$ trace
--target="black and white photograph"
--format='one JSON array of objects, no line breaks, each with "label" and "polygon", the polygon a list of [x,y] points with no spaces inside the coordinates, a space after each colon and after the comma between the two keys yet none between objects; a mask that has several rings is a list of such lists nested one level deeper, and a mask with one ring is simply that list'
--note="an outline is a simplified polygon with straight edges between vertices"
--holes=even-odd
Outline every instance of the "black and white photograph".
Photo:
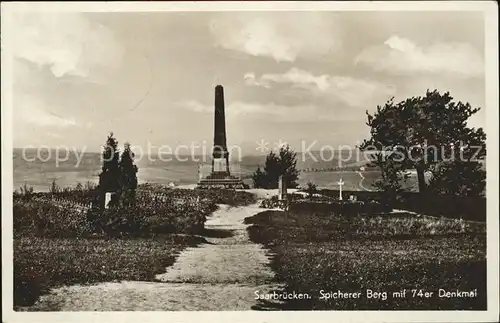
[{"label": "black and white photograph", "polygon": [[262,2],[146,2],[2,3],[2,266],[4,322],[82,322],[86,321],[135,322],[154,318],[155,322],[226,321],[270,322],[277,321],[493,322],[498,320],[498,3],[492,2]]}]

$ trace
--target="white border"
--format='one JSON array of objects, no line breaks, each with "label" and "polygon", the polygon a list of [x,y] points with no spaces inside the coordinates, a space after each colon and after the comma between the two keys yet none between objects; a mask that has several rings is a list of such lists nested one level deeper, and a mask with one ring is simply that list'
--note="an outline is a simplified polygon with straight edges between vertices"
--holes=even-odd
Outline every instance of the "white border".
[{"label": "white border", "polygon": [[[498,256],[499,251],[498,164],[498,119],[499,115],[498,74],[498,8],[496,2],[486,1],[385,2],[270,2],[86,2],[47,2],[1,3],[2,43],[2,85],[1,110],[2,130],[1,135],[2,153],[2,240],[3,322],[96,322],[100,321],[115,322],[229,322],[288,322],[294,319],[298,322],[311,320],[325,322],[338,321],[361,322],[496,322],[499,314],[499,277]],[[488,242],[487,255],[488,311],[291,311],[281,312],[255,311],[239,312],[235,311],[215,312],[200,311],[166,312],[14,312],[12,308],[12,190],[13,186],[12,149],[12,99],[11,83],[12,67],[9,43],[16,29],[8,29],[11,12],[19,11],[84,11],[88,12],[189,11],[310,11],[312,10],[357,11],[482,11],[485,17],[486,103],[487,125],[487,180]]]}]

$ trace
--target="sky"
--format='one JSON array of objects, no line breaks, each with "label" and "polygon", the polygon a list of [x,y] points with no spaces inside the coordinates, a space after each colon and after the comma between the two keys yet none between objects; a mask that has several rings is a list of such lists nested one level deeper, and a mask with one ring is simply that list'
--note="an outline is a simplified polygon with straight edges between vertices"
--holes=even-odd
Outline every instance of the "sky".
[{"label": "sky", "polygon": [[427,89],[449,91],[454,98],[483,108],[471,121],[472,126],[485,127],[484,25],[482,12],[312,12],[227,12],[19,13],[13,16],[13,112],[14,146],[83,147],[88,151],[99,151],[111,130],[120,142],[140,146],[210,144],[213,137],[214,86],[220,84],[224,86],[228,145],[241,145],[250,155],[261,139],[272,144],[280,140],[299,150],[305,145],[353,146],[369,136],[365,111],[373,111],[392,97],[397,101],[416,95],[424,95]]}]

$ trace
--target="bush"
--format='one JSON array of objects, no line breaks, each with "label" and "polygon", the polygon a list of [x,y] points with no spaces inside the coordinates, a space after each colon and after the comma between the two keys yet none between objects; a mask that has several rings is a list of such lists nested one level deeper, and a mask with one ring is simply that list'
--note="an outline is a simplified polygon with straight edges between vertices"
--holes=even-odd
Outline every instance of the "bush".
[{"label": "bush", "polygon": [[321,202],[302,200],[304,201],[296,202],[290,205],[290,211],[297,213],[313,213],[328,214],[349,216],[353,216],[360,215],[364,211],[363,209],[364,203],[362,202],[334,201],[336,202]]},{"label": "bush", "polygon": [[314,195],[318,192],[317,187],[315,184],[309,181],[307,184],[307,189],[306,187],[305,191],[308,195],[309,198],[312,199]]},{"label": "bush", "polygon": [[[263,199],[260,205],[261,208],[278,208],[283,206],[283,202],[279,200],[278,196],[275,195],[270,198],[266,199]],[[290,193],[292,194],[287,194],[287,198],[288,206],[296,201],[303,199],[302,195],[298,194]]]},{"label": "bush", "polygon": [[114,208],[106,209],[101,212],[92,210],[89,214],[89,220],[92,224],[93,230],[111,236],[120,236],[124,235],[139,236],[149,236],[153,234],[182,233],[186,233],[197,234],[202,232],[204,228],[204,224],[208,215],[216,209],[216,205],[212,203],[200,203],[194,204],[188,203],[179,205],[168,201],[162,202],[157,202],[152,200],[148,203],[143,200],[135,206]]},{"label": "bush", "polygon": [[56,190],[52,193],[33,193],[28,189],[14,195],[14,234],[19,235],[53,237],[80,237],[98,234],[98,235],[121,236],[125,235],[138,236],[145,236],[162,233],[199,233],[203,230],[206,217],[216,210],[218,204],[227,204],[233,206],[248,205],[256,202],[255,196],[249,192],[230,190],[194,190],[170,189],[163,186],[153,185],[141,185],[132,198],[125,199],[134,203],[120,203],[115,207],[107,209],[100,209],[99,195],[95,189],[89,190],[85,188]]},{"label": "bush", "polygon": [[[135,236],[145,236],[155,233],[198,233],[203,230],[206,217],[217,208],[214,197],[210,198],[195,198],[196,194],[190,191],[191,196],[171,190],[170,195],[159,197],[151,192],[141,192],[137,198],[134,205],[124,205],[103,210],[99,208],[89,208],[90,203],[97,195],[84,191],[64,190],[56,194],[44,193],[34,193],[33,196],[17,195],[14,198],[13,212],[14,216],[14,231],[15,235],[54,237],[81,237],[99,234],[114,236],[130,235]],[[233,204],[244,203],[249,203],[254,195],[226,193],[222,198],[219,194],[219,202],[229,202]],[[181,198],[174,198],[178,193]]]},{"label": "bush", "polygon": [[212,203],[219,204],[226,204],[232,206],[244,206],[256,203],[256,198],[254,194],[244,191],[229,189],[196,189],[192,190],[188,189],[172,189],[163,185],[153,184],[142,184],[138,186],[137,193],[137,197],[150,194],[155,195],[161,195],[166,199],[173,199],[180,198],[178,199],[203,200],[208,200]]},{"label": "bush", "polygon": [[427,194],[423,195],[412,193],[404,193],[400,201],[396,205],[397,208],[415,212],[426,215],[460,219],[484,222],[486,221],[486,197],[465,197],[450,195],[437,195]]},{"label": "bush", "polygon": [[[287,194],[288,199],[289,211],[302,214],[307,213],[314,213],[340,215],[349,216],[353,216],[365,214],[377,214],[390,211],[389,209],[380,203],[374,200],[363,202],[365,201],[340,201],[328,196],[315,196],[306,200],[301,194]],[[276,195],[268,199],[264,199],[261,203],[260,207],[265,208],[279,208],[282,204]]]},{"label": "bush", "polygon": [[80,210],[69,206],[58,206],[48,200],[36,200],[14,199],[13,210],[13,229],[15,235],[39,236],[54,237],[79,237],[87,235],[91,232],[91,228],[86,219],[86,214]]},{"label": "bush", "polygon": [[232,206],[245,206],[256,203],[256,198],[254,194],[248,192],[235,190],[226,189],[208,190],[203,190],[174,190],[177,191],[183,191],[181,192],[175,192],[176,194],[180,193],[189,196],[194,196],[199,197],[203,199],[207,199],[217,204],[226,204]]}]

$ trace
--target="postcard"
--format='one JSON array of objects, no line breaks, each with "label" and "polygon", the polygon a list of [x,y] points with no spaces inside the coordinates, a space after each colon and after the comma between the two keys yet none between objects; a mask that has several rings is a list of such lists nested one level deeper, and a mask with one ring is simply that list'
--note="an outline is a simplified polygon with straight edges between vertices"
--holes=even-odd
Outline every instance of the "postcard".
[{"label": "postcard", "polygon": [[492,2],[324,2],[318,1],[282,2],[145,2],[78,2],[2,3],[2,265],[4,322],[303,322],[495,322],[498,318],[498,19],[497,6]]}]

